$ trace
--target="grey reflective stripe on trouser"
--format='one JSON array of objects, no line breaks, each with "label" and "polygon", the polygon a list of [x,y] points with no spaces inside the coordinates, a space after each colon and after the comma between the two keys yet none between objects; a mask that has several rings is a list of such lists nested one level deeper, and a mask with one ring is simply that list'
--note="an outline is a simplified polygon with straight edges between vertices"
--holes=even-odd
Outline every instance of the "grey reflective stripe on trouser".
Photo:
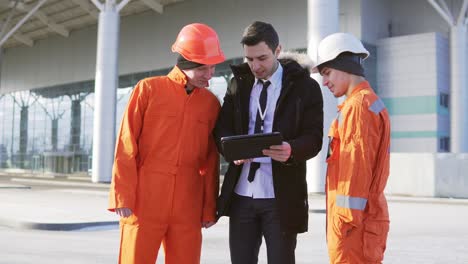
[{"label": "grey reflective stripe on trouser", "polygon": [[376,114],[378,114],[383,110],[385,109],[385,105],[383,101],[379,98],[369,107],[369,110]]},{"label": "grey reflective stripe on trouser", "polygon": [[367,203],[367,199],[358,197],[347,196],[341,195],[337,195],[336,198],[336,205],[340,207],[352,209],[363,210],[365,209]]}]

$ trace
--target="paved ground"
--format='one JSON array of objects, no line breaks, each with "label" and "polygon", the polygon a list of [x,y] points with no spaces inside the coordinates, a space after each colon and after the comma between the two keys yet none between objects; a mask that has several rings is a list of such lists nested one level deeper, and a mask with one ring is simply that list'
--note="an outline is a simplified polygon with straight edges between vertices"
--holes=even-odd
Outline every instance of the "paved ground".
[{"label": "paved ground", "polygon": [[7,210],[9,214],[0,214],[0,223],[6,226],[21,228],[52,230],[65,230],[78,229],[83,227],[115,223],[119,220],[115,215],[108,213],[105,209],[107,205],[107,192],[109,188],[109,184],[96,184],[89,182],[89,177],[77,177],[73,178],[59,177],[55,178],[47,177],[39,177],[35,175],[13,174],[0,174],[0,198],[2,210]]},{"label": "paved ground", "polygon": [[[116,216],[106,211],[108,184],[91,184],[88,177],[39,177],[35,175],[20,175],[4,174],[0,173],[0,237],[0,263],[10,264],[29,263],[45,263],[49,264],[62,263],[116,263],[119,235]],[[447,263],[468,264],[468,200],[398,197],[389,197],[389,206],[391,217],[391,229],[384,263],[419,264],[438,264]],[[325,241],[325,233],[324,196],[314,194],[310,199],[311,209],[309,227],[310,231],[299,236],[297,251],[297,263],[327,263],[327,257]],[[224,217],[216,226],[204,231],[204,242],[202,256],[202,264],[220,264],[229,263],[228,240],[228,221]],[[260,254],[260,263],[266,263],[264,246]],[[163,253],[157,263],[163,264]]]}]

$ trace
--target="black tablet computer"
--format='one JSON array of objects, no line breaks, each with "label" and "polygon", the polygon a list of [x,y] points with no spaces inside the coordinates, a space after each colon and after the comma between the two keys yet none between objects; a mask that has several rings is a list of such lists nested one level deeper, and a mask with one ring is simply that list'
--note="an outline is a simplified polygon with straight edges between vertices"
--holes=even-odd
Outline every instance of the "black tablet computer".
[{"label": "black tablet computer", "polygon": [[268,133],[245,135],[241,135],[225,137],[221,137],[221,147],[222,145],[225,160],[229,162],[231,161],[238,160],[254,158],[259,157],[265,157],[262,152],[263,149],[267,149],[274,145],[282,145],[282,137],[280,132],[271,132],[273,133]]}]

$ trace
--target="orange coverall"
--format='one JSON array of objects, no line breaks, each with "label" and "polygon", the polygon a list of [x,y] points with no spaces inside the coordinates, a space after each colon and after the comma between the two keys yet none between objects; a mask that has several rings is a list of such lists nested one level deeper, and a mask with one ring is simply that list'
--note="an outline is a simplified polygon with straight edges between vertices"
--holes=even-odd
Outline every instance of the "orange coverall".
[{"label": "orange coverall", "polygon": [[384,104],[374,92],[366,80],[357,85],[350,96],[339,106],[338,117],[333,121],[329,133],[330,142],[329,149],[326,189],[327,195],[327,240],[329,252],[330,263],[346,263],[351,264],[382,263],[389,227],[389,218],[387,202],[383,192],[389,175],[389,169],[390,125],[389,116]]},{"label": "orange coverall", "polygon": [[116,145],[113,179],[111,184],[108,210],[113,211],[117,208],[128,207],[134,212],[132,216],[120,220],[121,237],[119,263],[154,264],[161,242],[164,246],[166,263],[177,264],[200,263],[201,239],[201,221],[215,221],[216,200],[219,187],[219,158],[212,133],[220,107],[218,100],[211,92],[204,88],[195,88],[189,96],[184,89],[187,82],[186,75],[176,66],[168,75],[144,79],[137,84],[130,98],[122,122]]}]

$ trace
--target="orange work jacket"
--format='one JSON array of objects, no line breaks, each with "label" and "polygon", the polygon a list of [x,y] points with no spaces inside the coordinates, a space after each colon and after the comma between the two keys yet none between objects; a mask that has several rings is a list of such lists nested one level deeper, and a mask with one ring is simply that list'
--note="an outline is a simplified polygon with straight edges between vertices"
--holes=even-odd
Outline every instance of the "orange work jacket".
[{"label": "orange work jacket", "polygon": [[333,121],[329,133],[330,142],[329,149],[326,189],[327,193],[327,242],[333,247],[341,245],[336,241],[345,237],[352,228],[357,227],[364,232],[368,231],[372,233],[373,243],[384,249],[389,225],[389,218],[387,202],[383,192],[389,175],[390,122],[388,112],[380,98],[375,94],[368,82],[364,81],[357,85],[350,96],[338,107],[338,117]]},{"label": "orange work jacket", "polygon": [[[129,100],[121,125],[116,145],[115,157],[108,209],[113,212],[117,208],[127,207],[132,210],[139,223],[191,223],[200,225],[202,221],[214,221],[219,182],[219,158],[212,133],[220,108],[217,98],[205,88],[195,88],[189,96],[185,90],[187,78],[177,66],[166,76],[160,76],[143,79],[136,86]],[[135,218],[128,221],[133,223]]]}]

